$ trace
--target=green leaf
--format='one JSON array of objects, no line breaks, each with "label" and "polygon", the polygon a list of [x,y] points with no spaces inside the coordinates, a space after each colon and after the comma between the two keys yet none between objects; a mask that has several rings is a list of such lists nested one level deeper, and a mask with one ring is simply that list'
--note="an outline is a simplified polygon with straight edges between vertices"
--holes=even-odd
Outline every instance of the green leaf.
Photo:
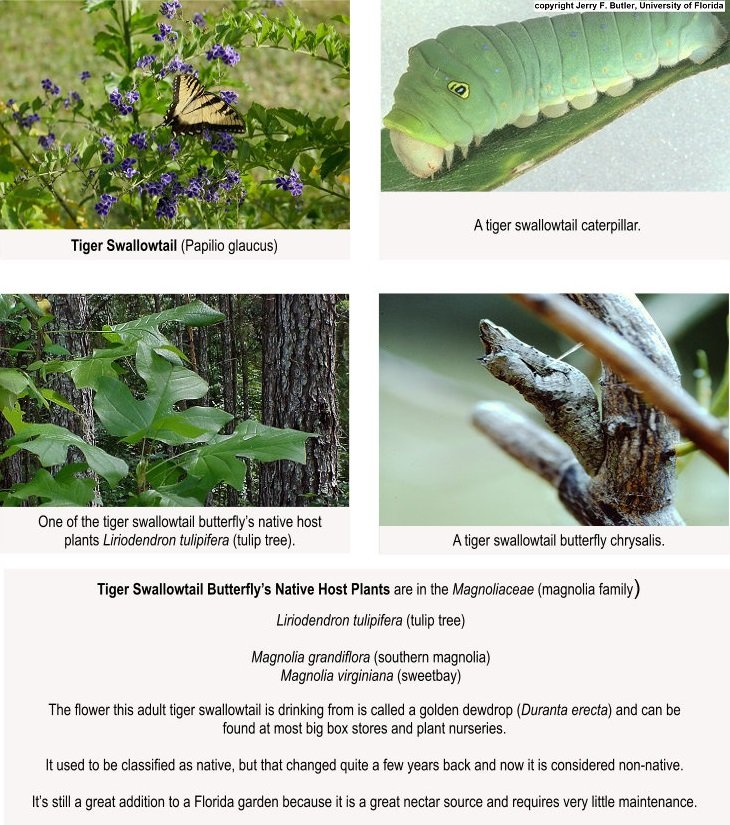
[{"label": "green leaf", "polygon": [[143,342],[150,346],[169,345],[169,341],[161,334],[158,328],[160,324],[167,322],[175,322],[188,326],[200,327],[219,323],[225,320],[225,315],[209,307],[201,301],[196,300],[188,304],[145,316],[125,323],[110,326],[104,334],[108,341],[122,343],[132,343]]},{"label": "green leaf", "polygon": [[262,461],[272,461],[286,459],[301,463],[306,463],[306,440],[314,434],[287,429],[280,429],[263,425],[251,420],[247,420],[238,425],[232,435],[219,435],[208,444],[188,453],[181,458],[181,464],[190,475],[202,479],[216,479],[215,483],[223,481],[240,490],[245,476],[245,465],[237,459],[252,458]]},{"label": "green leaf", "polygon": [[84,0],[83,6],[83,10],[88,13],[92,13],[100,10],[100,9],[113,7],[116,0]]},{"label": "green leaf", "polygon": [[[431,192],[456,191],[486,191],[498,188],[599,130],[619,117],[675,83],[692,76],[730,63],[730,41],[712,58],[699,66],[686,61],[675,66],[662,68],[650,78],[638,81],[627,94],[614,98],[602,94],[596,104],[582,111],[574,110],[559,118],[542,120],[533,126],[523,129],[512,126],[493,132],[485,138],[480,148],[470,150],[468,159],[455,161],[450,171],[436,175],[433,179],[419,179],[408,172],[397,158],[391,144],[388,129],[381,129],[381,191],[408,191]],[[730,20],[730,12],[717,15],[727,28]]]},{"label": "green leaf", "polygon": [[203,506],[203,502],[197,498],[180,495],[170,490],[162,490],[150,489],[130,498],[129,503],[130,506],[181,507],[186,507]]},{"label": "green leaf", "polygon": [[40,406],[48,407],[42,392],[36,386],[29,376],[20,370],[3,367],[0,371],[0,412],[6,408],[13,408],[19,398],[29,396],[36,400]]},{"label": "green leaf", "polygon": [[21,448],[37,455],[44,467],[59,465],[66,463],[68,448],[75,447],[83,454],[91,469],[106,479],[113,488],[128,472],[128,465],[123,460],[110,455],[100,448],[89,444],[66,428],[51,424],[30,424],[23,421],[23,413],[17,405],[12,410],[6,408],[3,413],[16,434],[5,442],[7,448],[0,458],[5,458],[16,453]]},{"label": "green leaf", "polygon": [[329,154],[323,162],[321,167],[320,174],[323,179],[334,173],[339,173],[348,167],[350,154],[349,149],[342,149]]},{"label": "green leaf", "polygon": [[176,412],[171,416],[159,420],[159,429],[155,435],[156,439],[170,445],[178,445],[196,442],[207,442],[215,435],[234,417],[220,408],[194,406],[180,412]]},{"label": "green leaf", "polygon": [[[125,384],[117,378],[101,377],[97,383],[97,390],[94,400],[94,406],[98,416],[110,434],[121,438],[130,444],[134,444],[145,438],[157,439],[166,443],[182,443],[179,437],[190,422],[182,413],[173,410],[173,405],[179,401],[201,398],[207,391],[208,385],[200,376],[184,367],[172,363],[159,353],[145,346],[138,345],[136,363],[138,372],[147,385],[148,393],[143,400],[136,400]],[[175,432],[175,420],[179,421],[180,430]],[[203,435],[203,429],[197,435]],[[164,439],[173,438],[169,442]]]},{"label": "green leaf", "polygon": [[45,388],[40,390],[41,395],[47,400],[78,415],[79,412],[68,400],[58,393],[50,389]]},{"label": "green leaf", "polygon": [[[70,375],[77,389],[88,388],[96,389],[101,378],[106,377],[114,379],[117,374],[114,362],[120,358],[134,354],[123,347],[95,351],[92,356],[60,364],[57,371],[66,372]],[[52,365],[47,365],[47,371],[55,371],[48,368]]]},{"label": "green leaf", "polygon": [[70,356],[70,352],[66,348],[61,345],[57,344],[49,344],[43,347],[43,351],[48,354],[54,356]]},{"label": "green leaf", "polygon": [[198,504],[204,504],[208,494],[221,483],[225,483],[237,490],[242,490],[245,484],[246,468],[243,458],[254,458],[264,461],[287,459],[304,463],[306,459],[306,439],[313,436],[307,433],[264,426],[253,421],[245,421],[238,426],[233,434],[214,436],[207,445],[189,450],[177,459],[166,459],[150,465],[145,479],[153,488],[136,498],[139,505],[190,506],[191,498]]},{"label": "green leaf", "polygon": [[21,302],[31,314],[37,317],[41,317],[45,314],[40,308],[37,302],[29,295],[25,294],[21,294],[17,296]]},{"label": "green leaf", "polygon": [[71,471],[77,470],[79,465],[68,465],[55,478],[46,470],[39,468],[30,482],[14,486],[8,497],[22,501],[32,497],[38,498],[44,506],[88,506],[94,498],[94,480],[90,478],[76,478]]},{"label": "green leaf", "polygon": [[29,380],[27,376],[20,370],[8,368],[0,368],[0,410],[13,407],[20,396],[24,393],[27,388]]}]

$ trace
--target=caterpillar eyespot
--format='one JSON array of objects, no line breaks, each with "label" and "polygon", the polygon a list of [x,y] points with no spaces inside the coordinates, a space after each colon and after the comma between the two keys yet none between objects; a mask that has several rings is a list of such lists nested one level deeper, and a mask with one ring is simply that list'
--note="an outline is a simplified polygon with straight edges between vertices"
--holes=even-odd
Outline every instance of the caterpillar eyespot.
[{"label": "caterpillar eyespot", "polygon": [[461,82],[455,81],[449,82],[447,87],[449,91],[450,91],[458,97],[466,100],[469,96],[470,92],[469,85]]},{"label": "caterpillar eyespot", "polygon": [[456,147],[464,154],[492,132],[510,124],[525,129],[542,117],[556,118],[573,109],[592,107],[601,93],[616,97],[627,93],[637,80],[648,78],[660,68],[687,60],[700,64],[712,57],[728,39],[728,32],[713,13],[705,12],[590,13],[566,14],[492,26],[458,26],[410,48],[408,68],[395,89],[393,107],[383,121],[398,159],[410,173],[426,179],[449,167]]}]

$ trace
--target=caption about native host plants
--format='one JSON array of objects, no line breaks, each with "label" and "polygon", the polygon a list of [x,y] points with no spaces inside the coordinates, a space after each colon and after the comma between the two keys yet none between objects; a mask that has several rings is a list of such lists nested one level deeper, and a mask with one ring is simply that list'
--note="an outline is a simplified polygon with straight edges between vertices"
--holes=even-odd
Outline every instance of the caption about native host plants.
[{"label": "caption about native host plants", "polygon": [[[346,552],[348,545],[348,510],[344,508],[324,508],[315,514],[306,508],[288,508],[284,511],[270,508],[261,508],[247,514],[241,512],[228,515],[180,510],[174,514],[132,515],[122,509],[101,513],[87,511],[55,515],[47,511],[40,514],[16,516],[24,522],[32,517],[33,534],[25,533],[23,549],[38,551],[103,551],[110,552],[135,550],[173,552],[199,551],[286,552]],[[8,545],[7,550],[18,549]]]},{"label": "caption about native host plants", "polygon": [[725,807],[723,784],[730,758],[722,745],[729,733],[724,696],[730,665],[717,651],[727,648],[726,595],[730,573],[630,571],[377,572],[231,571],[206,575],[165,571],[10,571],[7,576],[6,704],[8,813],[12,821],[89,821],[89,814],[124,823],[132,808],[142,823],[194,821],[203,811],[224,817],[246,811],[274,821],[304,814],[335,822],[345,810],[357,820],[402,821],[403,813],[448,814],[473,823],[493,809],[509,822],[563,822],[567,810],[588,821],[613,808],[659,823],[678,813],[682,822],[719,822]]}]

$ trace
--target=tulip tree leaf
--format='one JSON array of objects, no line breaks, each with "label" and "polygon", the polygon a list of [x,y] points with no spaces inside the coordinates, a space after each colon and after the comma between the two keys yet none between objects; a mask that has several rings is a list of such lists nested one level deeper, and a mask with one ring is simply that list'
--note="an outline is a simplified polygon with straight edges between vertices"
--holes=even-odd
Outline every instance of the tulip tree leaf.
[{"label": "tulip tree leaf", "polygon": [[78,465],[67,465],[55,478],[46,470],[41,468],[37,470],[34,476],[29,482],[16,486],[7,496],[6,503],[13,499],[20,501],[24,501],[32,497],[39,499],[44,506],[87,506],[93,501],[95,484],[94,479],[90,478],[78,478],[73,474],[74,470],[78,469]]},{"label": "tulip tree leaf", "polygon": [[[179,444],[181,436],[191,421],[182,413],[174,410],[174,404],[182,400],[190,400],[199,398],[207,393],[208,385],[201,377],[181,365],[172,363],[156,351],[144,346],[138,346],[136,363],[138,372],[147,385],[148,392],[144,399],[138,401],[121,379],[105,376],[99,379],[94,400],[95,411],[108,432],[131,444],[135,444],[144,439],[156,439],[166,443]],[[195,438],[203,434],[204,430],[200,429]],[[175,433],[176,421],[180,429]]]},{"label": "tulip tree leaf", "polygon": [[52,424],[33,424],[24,422],[21,409],[16,405],[12,410],[6,409],[2,412],[16,434],[5,442],[7,448],[0,458],[6,458],[22,449],[37,455],[43,467],[57,466],[66,463],[69,448],[74,447],[82,453],[91,469],[106,479],[113,488],[128,472],[128,465],[121,459],[110,455],[100,448],[90,444],[64,427]]},{"label": "tulip tree leaf", "polygon": [[130,343],[134,344],[141,342],[153,347],[170,343],[159,330],[159,325],[166,322],[175,322],[188,326],[200,327],[219,323],[225,320],[225,316],[220,312],[209,307],[201,301],[195,300],[188,304],[145,316],[125,323],[109,326],[104,333],[107,340],[113,343]]}]

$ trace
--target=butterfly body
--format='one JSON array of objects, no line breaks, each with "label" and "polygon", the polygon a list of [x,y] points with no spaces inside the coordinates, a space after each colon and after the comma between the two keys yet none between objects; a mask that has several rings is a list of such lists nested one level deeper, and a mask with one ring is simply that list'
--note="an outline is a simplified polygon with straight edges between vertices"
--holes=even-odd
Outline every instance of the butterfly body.
[{"label": "butterfly body", "polygon": [[204,130],[232,132],[243,132],[247,129],[243,118],[234,107],[227,103],[217,94],[208,91],[193,74],[178,74],[175,79],[173,89],[173,100],[165,115],[162,126],[171,126],[174,133],[198,133]]}]

